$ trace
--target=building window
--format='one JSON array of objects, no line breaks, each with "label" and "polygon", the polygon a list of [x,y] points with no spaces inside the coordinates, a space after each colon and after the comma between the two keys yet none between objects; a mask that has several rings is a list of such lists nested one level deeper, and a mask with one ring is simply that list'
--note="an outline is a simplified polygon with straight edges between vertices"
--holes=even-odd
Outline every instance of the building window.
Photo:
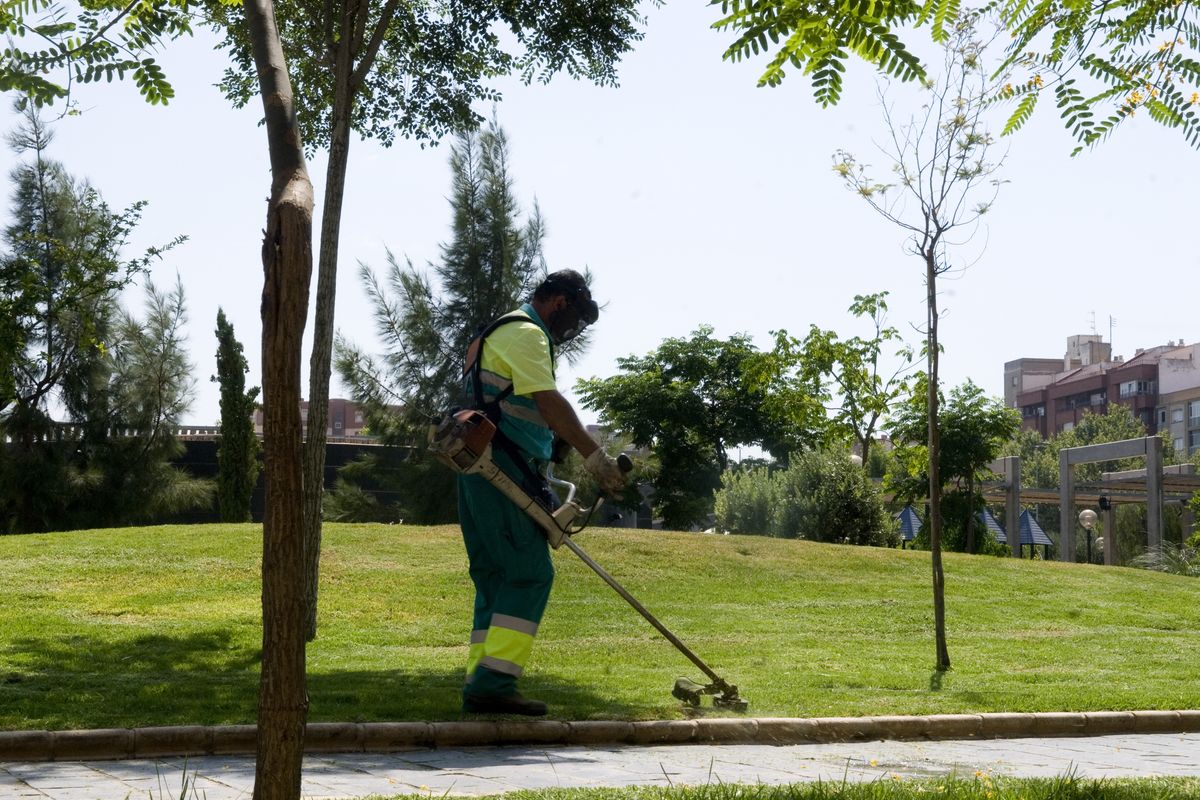
[{"label": "building window", "polygon": [[1066,432],[1071,430],[1075,427],[1075,423],[1073,422],[1068,422],[1064,423],[1061,429],[1062,432]]},{"label": "building window", "polygon": [[1184,441],[1182,437],[1176,437],[1173,442],[1174,449],[1176,453],[1183,453],[1183,443]]},{"label": "building window", "polygon": [[1016,387],[1018,386],[1018,376],[1014,375],[1011,379],[1011,386]]},{"label": "building window", "polygon": [[1179,423],[1183,422],[1184,413],[1182,408],[1177,408],[1172,410],[1172,423]]},{"label": "building window", "polygon": [[355,411],[355,420],[356,424],[361,424],[364,418],[362,411]]},{"label": "building window", "polygon": [[1194,427],[1200,427],[1200,401],[1190,401],[1188,405],[1189,415],[1189,426]]},{"label": "building window", "polygon": [[1156,391],[1156,381],[1128,381],[1120,384],[1120,397],[1126,397],[1140,395],[1151,394]]},{"label": "building window", "polygon": [[1167,415],[1166,410],[1159,409],[1159,424],[1163,426],[1166,422],[1166,417]]},{"label": "building window", "polygon": [[1189,453],[1193,452],[1195,448],[1200,447],[1200,431],[1191,431],[1189,434]]}]

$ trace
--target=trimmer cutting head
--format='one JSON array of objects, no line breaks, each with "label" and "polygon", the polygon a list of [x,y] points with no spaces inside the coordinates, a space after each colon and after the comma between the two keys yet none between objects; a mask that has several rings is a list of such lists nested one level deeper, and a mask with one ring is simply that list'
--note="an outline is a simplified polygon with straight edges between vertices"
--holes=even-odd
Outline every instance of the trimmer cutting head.
[{"label": "trimmer cutting head", "polygon": [[702,695],[711,695],[713,699],[713,707],[718,708],[724,708],[739,712],[745,712],[748,708],[748,702],[739,696],[737,687],[719,679],[707,685],[700,684],[682,676],[676,680],[672,693],[673,696],[694,708],[700,708]]}]

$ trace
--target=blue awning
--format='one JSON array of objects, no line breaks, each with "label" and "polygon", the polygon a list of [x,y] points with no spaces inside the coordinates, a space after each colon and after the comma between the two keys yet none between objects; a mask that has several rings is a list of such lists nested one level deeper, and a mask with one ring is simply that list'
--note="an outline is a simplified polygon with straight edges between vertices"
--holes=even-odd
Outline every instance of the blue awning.
[{"label": "blue awning", "polygon": [[988,509],[984,508],[978,518],[999,543],[1003,544],[1007,543],[1007,537],[1005,531]]},{"label": "blue awning", "polygon": [[914,508],[910,505],[906,505],[896,516],[900,523],[901,532],[903,541],[912,541],[920,530],[922,522]]},{"label": "blue awning", "polygon": [[1022,545],[1031,544],[1053,546],[1053,543],[1033,516],[1030,511],[1027,510],[1022,512],[1020,519],[1020,533]]}]

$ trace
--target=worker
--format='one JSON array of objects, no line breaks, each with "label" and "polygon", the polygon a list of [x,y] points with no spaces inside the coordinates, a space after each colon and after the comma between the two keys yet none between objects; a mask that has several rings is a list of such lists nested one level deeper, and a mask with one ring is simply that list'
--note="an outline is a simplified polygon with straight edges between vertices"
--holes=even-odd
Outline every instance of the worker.
[{"label": "worker", "polygon": [[[550,491],[539,473],[552,456],[557,437],[579,452],[603,491],[619,491],[626,479],[616,462],[586,431],[568,400],[555,387],[554,348],[570,340],[598,318],[598,308],[581,273],[570,269],[549,274],[522,307],[494,323],[483,336],[472,390],[492,417],[498,414],[498,433],[493,442],[493,456],[500,468],[534,495]],[[517,681],[526,666],[548,600],[554,574],[547,541],[538,526],[486,479],[478,475],[460,475],[458,479],[460,521],[476,595],[463,701],[464,712],[541,716],[547,713],[546,703],[526,698],[517,691]]]}]

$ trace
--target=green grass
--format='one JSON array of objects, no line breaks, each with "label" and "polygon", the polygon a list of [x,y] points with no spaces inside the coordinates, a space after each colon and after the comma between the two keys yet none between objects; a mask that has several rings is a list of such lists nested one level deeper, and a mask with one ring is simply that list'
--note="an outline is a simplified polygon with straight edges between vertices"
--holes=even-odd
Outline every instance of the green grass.
[{"label": "green grass", "polygon": [[[775,786],[759,785],[715,784],[698,787],[634,787],[615,789],[553,789],[515,792],[502,795],[507,800],[1182,800],[1200,797],[1200,779],[1083,780],[1067,776],[1059,779],[996,779],[983,776],[970,779],[950,779],[918,782],[886,780],[863,784],[843,783],[818,783]],[[429,795],[400,795],[399,797],[429,797]]]},{"label": "green grass", "polygon": [[[1200,606],[1196,580],[1138,570],[953,555],[946,556],[949,649],[955,668],[940,679],[934,673],[928,554],[746,537],[600,529],[580,536],[580,543],[748,699],[755,716],[818,716],[1013,711],[1198,708],[1200,693],[1193,666],[1200,661]],[[206,525],[0,537],[0,729],[76,728],[253,722],[258,684],[260,528]],[[460,719],[458,708],[472,594],[457,529],[331,524],[325,528],[319,638],[309,648],[310,720]],[[549,702],[557,718],[671,718],[682,714],[669,692],[676,676],[703,677],[565,548],[554,555],[559,574],[523,689]]]}]

